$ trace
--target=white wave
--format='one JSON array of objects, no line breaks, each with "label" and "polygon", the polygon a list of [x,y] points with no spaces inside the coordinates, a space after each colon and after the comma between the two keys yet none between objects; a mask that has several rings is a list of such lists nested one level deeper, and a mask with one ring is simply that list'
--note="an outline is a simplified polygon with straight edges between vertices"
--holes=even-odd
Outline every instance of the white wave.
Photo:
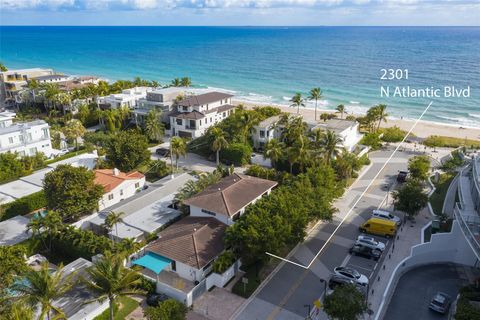
[{"label": "white wave", "polygon": [[260,103],[264,104],[273,103],[272,98],[272,96],[268,96],[254,93],[248,93],[248,95],[239,95],[235,96],[235,99],[238,100],[249,102]]},{"label": "white wave", "polygon": [[291,97],[289,97],[283,96],[283,98],[282,96],[283,100],[290,101],[291,99]]},{"label": "white wave", "polygon": [[214,87],[208,86],[207,89],[211,91],[212,91],[212,90],[221,92],[226,93],[233,94],[237,93],[237,91],[229,89],[224,88]]},{"label": "white wave", "polygon": [[447,122],[458,125],[464,127],[480,128],[480,121],[474,120],[468,118],[462,117],[452,117],[437,115],[437,117],[442,119],[447,120]]},{"label": "white wave", "polygon": [[358,104],[361,102],[355,101],[349,101],[350,104]]},{"label": "white wave", "polygon": [[469,113],[469,116],[476,118],[480,118],[480,114],[475,114]]}]

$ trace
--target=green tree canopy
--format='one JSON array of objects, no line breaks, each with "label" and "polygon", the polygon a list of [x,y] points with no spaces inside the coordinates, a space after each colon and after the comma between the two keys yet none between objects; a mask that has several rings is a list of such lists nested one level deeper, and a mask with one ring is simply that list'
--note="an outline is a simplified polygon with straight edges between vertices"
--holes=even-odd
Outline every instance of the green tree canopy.
[{"label": "green tree canopy", "polygon": [[405,212],[408,215],[412,217],[416,216],[428,203],[428,196],[424,190],[420,181],[414,179],[410,179],[398,190],[393,193],[395,209]]},{"label": "green tree canopy", "polygon": [[359,319],[361,315],[367,311],[367,305],[363,296],[354,285],[349,284],[336,287],[332,294],[325,297],[324,302],[324,310],[327,314],[327,315],[333,319],[344,320],[355,320]]},{"label": "green tree canopy", "polygon": [[409,171],[412,178],[418,179],[422,181],[424,181],[428,178],[428,174],[430,169],[430,161],[428,157],[429,156],[422,155],[420,156],[416,156],[409,159],[408,166]]},{"label": "green tree canopy", "polygon": [[149,320],[186,320],[186,315],[188,310],[185,305],[173,299],[169,299],[159,304],[161,305],[154,307],[147,307],[144,311],[144,316]]},{"label": "green tree canopy", "polygon": [[70,220],[75,220],[84,215],[92,213],[98,206],[98,202],[102,196],[104,191],[103,187],[94,183],[95,173],[84,167],[74,167],[70,165],[58,165],[56,169],[46,174],[43,183],[45,194],[47,201],[47,208],[51,210],[55,210],[59,212],[63,218]]},{"label": "green tree canopy", "polygon": [[20,246],[0,246],[0,292],[7,288],[11,286],[15,275],[19,275],[28,270],[24,257],[26,253],[25,247]]},{"label": "green tree canopy", "polygon": [[150,159],[150,153],[148,149],[148,143],[146,137],[133,130],[122,131],[115,135],[108,143],[106,149],[106,155],[109,162],[115,167],[123,171],[128,172],[133,170]]}]

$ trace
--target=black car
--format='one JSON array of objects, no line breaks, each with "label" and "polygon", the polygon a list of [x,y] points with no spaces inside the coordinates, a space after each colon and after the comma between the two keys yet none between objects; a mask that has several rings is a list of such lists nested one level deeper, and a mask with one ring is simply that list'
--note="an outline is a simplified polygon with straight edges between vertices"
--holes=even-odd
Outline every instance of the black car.
[{"label": "black car", "polygon": [[369,247],[358,244],[356,244],[349,250],[350,254],[355,255],[362,256],[377,261],[380,257],[382,252],[381,251],[377,249],[373,249]]},{"label": "black car", "polygon": [[167,295],[163,294],[158,294],[154,293],[156,294],[151,294],[147,296],[146,302],[148,306],[157,306],[162,302],[168,300],[169,298]]},{"label": "black car", "polygon": [[166,148],[157,148],[155,152],[156,152],[156,154],[162,157],[168,157],[170,153],[170,150]]},{"label": "black car", "polygon": [[406,171],[399,171],[398,175],[397,176],[397,182],[402,183],[406,182],[408,174],[408,172]]}]

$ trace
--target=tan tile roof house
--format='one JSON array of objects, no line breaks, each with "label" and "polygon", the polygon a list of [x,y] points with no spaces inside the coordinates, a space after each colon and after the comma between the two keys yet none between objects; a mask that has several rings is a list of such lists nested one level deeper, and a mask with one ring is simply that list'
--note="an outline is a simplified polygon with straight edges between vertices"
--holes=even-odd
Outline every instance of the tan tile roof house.
[{"label": "tan tile roof house", "polygon": [[224,249],[223,240],[227,226],[214,218],[204,217],[193,217],[189,216],[171,225],[159,233],[159,238],[147,246],[145,250],[157,254],[175,261],[180,262],[200,270],[221,253]]},{"label": "tan tile roof house", "polygon": [[264,194],[268,192],[277,185],[277,182],[250,176],[235,173],[224,178],[217,183],[208,187],[203,191],[185,201],[184,204],[196,207],[232,218],[235,215],[243,208],[251,203]]},{"label": "tan tile roof house", "polygon": [[127,180],[134,180],[143,178],[144,176],[143,174],[137,171],[126,173],[122,172],[117,169],[96,169],[95,172],[95,178],[94,180],[95,184],[103,185],[105,192],[110,192],[123,182]]}]

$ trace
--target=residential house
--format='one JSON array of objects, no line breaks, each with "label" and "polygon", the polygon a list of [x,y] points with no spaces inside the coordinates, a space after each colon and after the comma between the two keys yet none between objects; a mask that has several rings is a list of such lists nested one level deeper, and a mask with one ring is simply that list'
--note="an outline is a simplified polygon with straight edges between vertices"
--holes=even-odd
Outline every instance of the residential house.
[{"label": "residential house", "polygon": [[262,121],[258,125],[254,126],[254,130],[252,130],[252,138],[255,150],[256,149],[262,150],[267,143],[274,138],[279,140],[281,135],[281,131],[278,127],[278,123],[280,120],[280,115],[277,116],[273,116]]},{"label": "residential house", "polygon": [[44,75],[30,78],[29,80],[35,80],[40,84],[54,83],[58,83],[70,80],[71,78],[70,76],[61,74],[52,74],[48,75]]},{"label": "residential house", "polygon": [[38,152],[42,152],[45,156],[50,157],[53,151],[50,139],[49,125],[44,120],[37,120],[21,123],[14,123],[13,120],[15,114],[10,112],[0,113],[0,153],[13,152],[11,153],[17,152],[21,156],[30,156],[34,155]]},{"label": "residential house", "polygon": [[101,169],[95,170],[95,183],[103,186],[105,192],[102,198],[99,202],[99,211],[109,207],[134,195],[139,191],[143,189],[145,185],[145,176],[137,171],[126,173],[122,172],[115,168],[113,169]]},{"label": "residential house", "polygon": [[235,106],[231,105],[231,99],[234,95],[220,92],[210,92],[188,97],[178,102],[176,107],[176,111],[170,115],[170,124],[172,136],[177,136],[189,138],[199,138],[211,126],[221,121],[230,115],[234,111]]},{"label": "residential house", "polygon": [[9,70],[4,72],[0,72],[0,107],[10,106],[14,106],[22,102],[20,93],[23,91],[26,86],[28,81],[32,78],[43,76],[53,75],[54,71],[52,69],[34,68],[29,69],[23,69]]},{"label": "residential house", "polygon": [[133,111],[136,123],[139,124],[143,124],[146,116],[151,110],[157,110],[161,111],[161,121],[170,124],[170,116],[173,110],[175,101],[180,97],[184,96],[187,89],[186,87],[169,87],[167,88],[162,88],[153,90],[148,92],[145,98],[140,98],[138,101],[137,106]]},{"label": "residential house", "polygon": [[337,119],[333,118],[324,122],[308,123],[310,130],[321,129],[324,131],[328,130],[333,131],[336,135],[342,139],[341,143],[338,146],[344,148],[351,153],[355,148],[362,138],[362,135],[359,131],[359,123],[354,120]]},{"label": "residential house", "polygon": [[254,203],[263,196],[269,194],[273,188],[277,185],[277,182],[246,175],[234,173],[220,180],[218,183],[211,185],[201,192],[183,202],[190,207],[190,215],[196,217],[214,217],[221,222],[227,225],[231,225],[244,213],[247,206]]},{"label": "residential house", "polygon": [[150,87],[134,87],[134,88],[122,90],[122,93],[115,94],[111,94],[107,96],[97,98],[97,103],[106,107],[115,109],[125,107],[132,109],[136,107],[139,100],[146,97],[148,92],[152,91],[154,89]]}]

